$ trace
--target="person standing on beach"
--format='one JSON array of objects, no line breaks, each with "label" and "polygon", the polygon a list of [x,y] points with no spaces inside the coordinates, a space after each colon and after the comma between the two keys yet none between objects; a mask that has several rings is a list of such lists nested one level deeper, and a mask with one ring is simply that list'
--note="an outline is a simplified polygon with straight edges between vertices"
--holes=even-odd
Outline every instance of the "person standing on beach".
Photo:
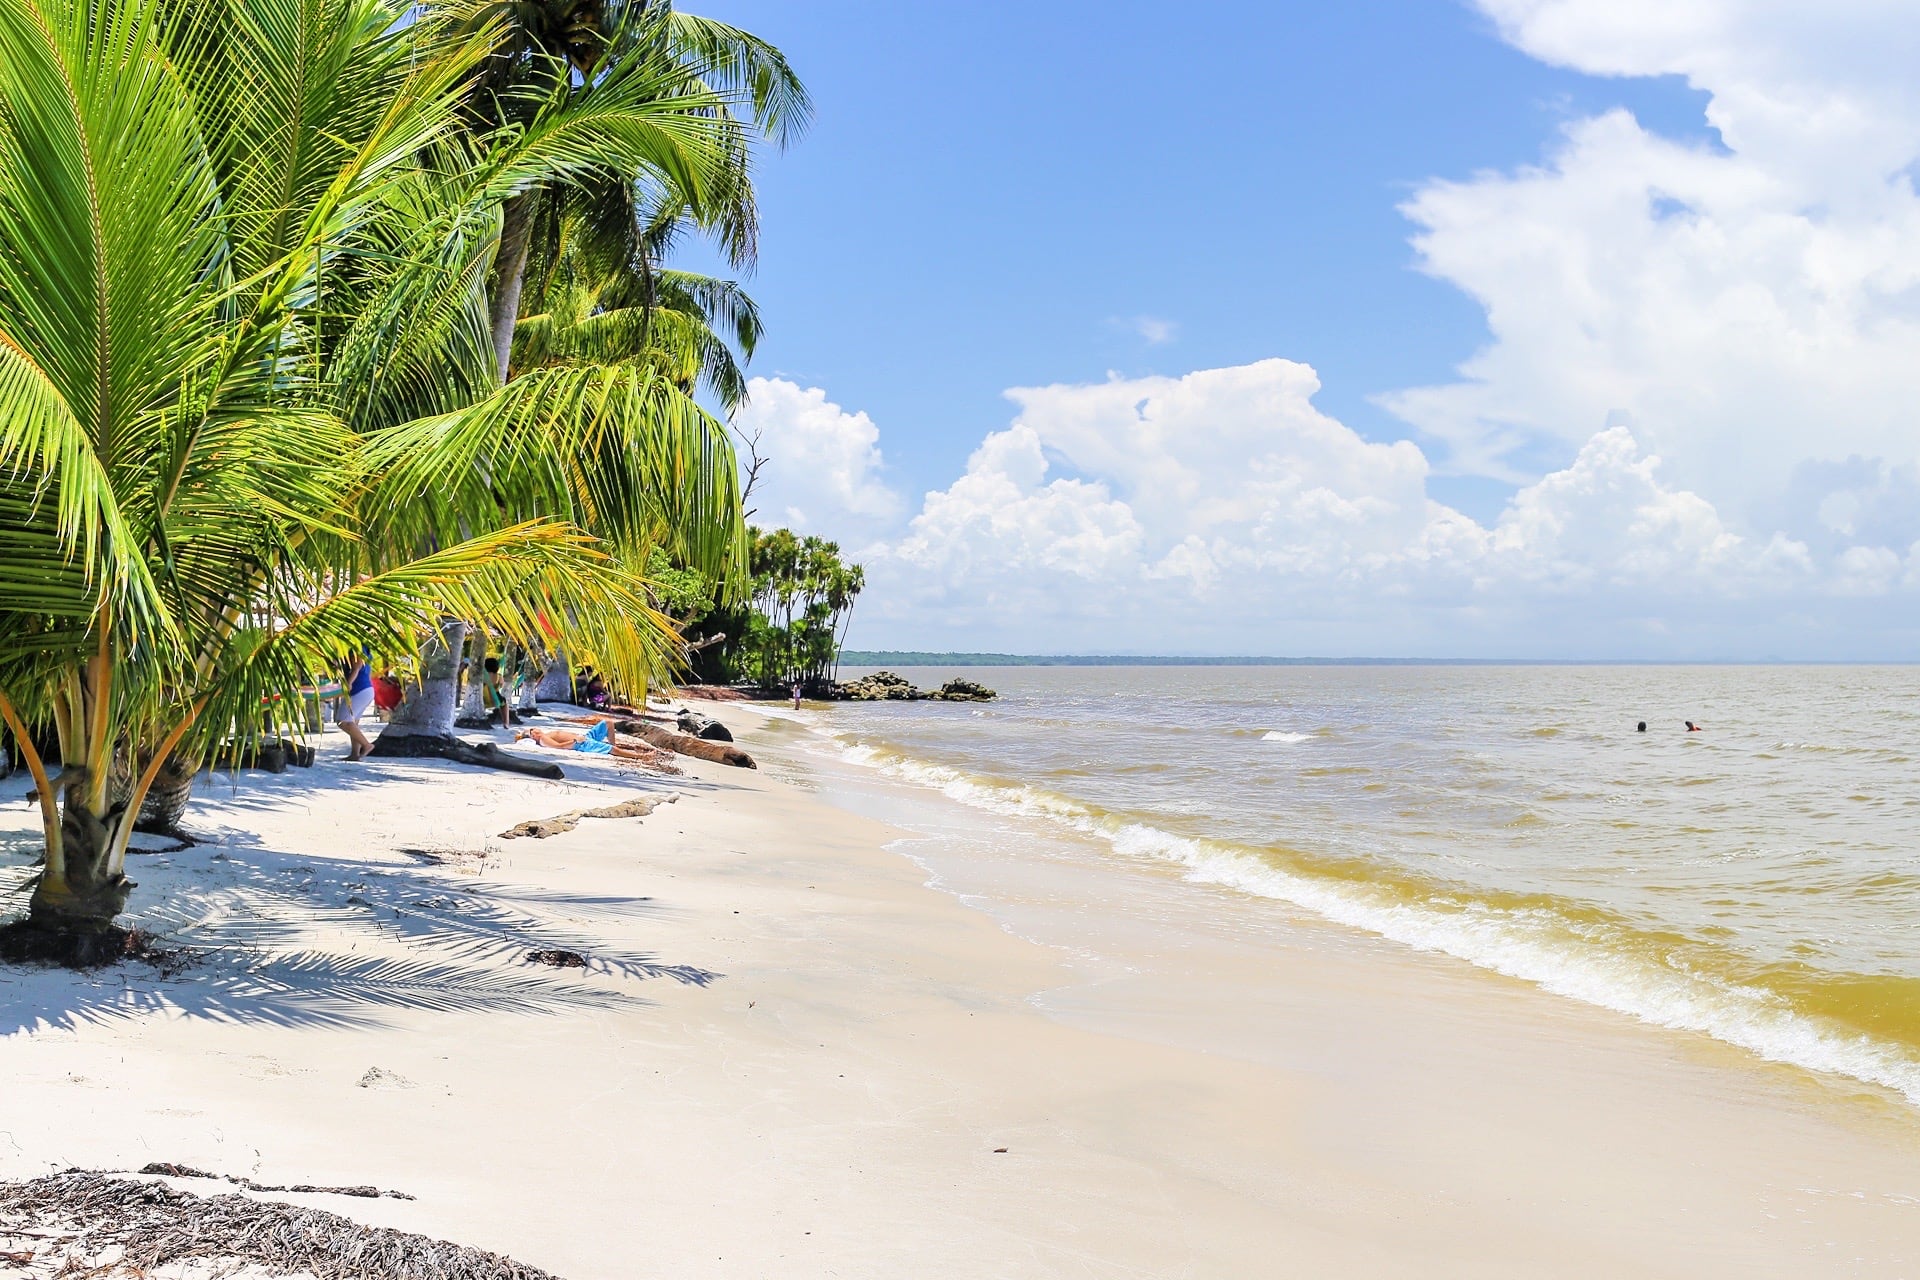
[{"label": "person standing on beach", "polygon": [[483,676],[482,695],[490,724],[497,713],[503,726],[511,726],[514,722],[507,699],[504,677],[500,669],[500,659],[489,657],[483,661]]},{"label": "person standing on beach", "polygon": [[360,728],[360,722],[374,703],[374,682],[371,668],[364,654],[350,654],[345,663],[342,687],[347,703],[345,710],[338,718],[338,723],[350,740],[351,748],[347,760],[356,763],[366,758],[373,745]]},{"label": "person standing on beach", "polygon": [[802,695],[801,685],[796,682],[791,687],[791,696],[793,709],[797,710],[801,709]]}]

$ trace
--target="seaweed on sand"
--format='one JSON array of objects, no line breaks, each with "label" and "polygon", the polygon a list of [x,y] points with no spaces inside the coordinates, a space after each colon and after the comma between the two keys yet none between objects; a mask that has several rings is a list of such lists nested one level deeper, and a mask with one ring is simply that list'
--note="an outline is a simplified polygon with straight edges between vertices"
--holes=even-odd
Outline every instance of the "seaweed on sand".
[{"label": "seaweed on sand", "polygon": [[229,1193],[205,1198],[162,1184],[77,1169],[32,1179],[0,1183],[0,1243],[16,1261],[25,1252],[50,1275],[137,1275],[172,1263],[197,1263],[215,1276],[252,1268],[252,1274],[313,1276],[314,1280],[559,1280],[549,1273],[494,1253],[410,1233],[364,1225],[334,1213]]}]

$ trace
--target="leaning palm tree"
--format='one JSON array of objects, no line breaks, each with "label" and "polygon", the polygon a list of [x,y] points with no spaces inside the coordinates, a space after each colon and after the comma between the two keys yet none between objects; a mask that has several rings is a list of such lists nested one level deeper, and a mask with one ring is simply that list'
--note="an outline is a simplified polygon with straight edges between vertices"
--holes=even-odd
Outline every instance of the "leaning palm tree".
[{"label": "leaning palm tree", "polygon": [[[365,400],[330,380],[359,315],[329,313],[330,278],[379,253],[401,218],[431,232],[414,192],[458,133],[457,109],[492,37],[485,29],[458,40],[380,0],[0,0],[0,539],[0,713],[35,780],[46,848],[23,932],[71,961],[99,954],[132,887],[124,872],[133,814],[175,751],[199,758],[224,739],[256,737],[287,722],[304,683],[361,644],[414,653],[446,617],[471,618],[535,644],[562,618],[605,665],[644,677],[671,645],[671,632],[603,542],[540,506],[540,465],[502,469],[508,492],[438,505],[432,522],[396,505],[391,472],[426,475],[472,466],[460,430],[412,432],[402,468],[381,430],[360,430],[349,414]],[[485,401],[438,420],[512,439],[514,406]],[[334,40],[329,60],[299,67],[285,33],[319,29]],[[327,127],[290,127],[276,91],[297,84]],[[385,413],[436,377],[423,359]],[[39,729],[58,740],[59,765],[33,748]],[[125,787],[113,784],[118,759],[132,769]]]},{"label": "leaning palm tree", "polygon": [[[424,12],[443,15],[449,30],[490,19],[502,33],[465,100],[466,140],[482,162],[451,169],[482,175],[474,186],[427,184],[418,194],[454,209],[443,243],[490,250],[439,252],[440,235],[412,239],[426,257],[394,248],[409,270],[374,274],[373,289],[397,300],[354,308],[378,319],[348,364],[365,373],[342,382],[369,390],[354,419],[371,428],[434,408],[455,413],[444,376],[417,376],[453,360],[476,397],[490,378],[476,358],[478,333],[490,337],[497,400],[529,448],[492,437],[468,437],[475,474],[493,491],[509,484],[508,454],[550,473],[552,458],[597,460],[553,487],[551,474],[512,473],[612,545],[623,565],[642,566],[651,542],[664,539],[676,560],[714,578],[730,596],[746,579],[743,504],[726,429],[691,400],[702,385],[731,407],[745,391],[736,361],[713,327],[718,319],[748,354],[759,327],[750,301],[726,283],[669,277],[636,308],[628,296],[589,300],[573,308],[579,320],[612,309],[614,318],[578,327],[550,315],[538,321],[565,352],[547,342],[542,358],[514,365],[511,356],[529,262],[560,255],[536,234],[559,210],[587,211],[586,225],[634,227],[633,207],[649,207],[712,232],[736,262],[751,262],[757,231],[749,173],[755,136],[785,145],[810,111],[804,89],[774,48],[725,24],[675,13],[668,3],[449,0]],[[449,650],[410,700],[391,744],[413,734],[451,745],[455,654]],[[394,502],[434,502],[435,490],[417,472],[390,485]],[[406,360],[386,356],[388,324],[414,330]],[[499,218],[497,239],[469,235],[475,210]],[[408,457],[415,437],[402,431],[391,447]],[[431,306],[413,304],[423,285]],[[461,430],[450,422],[422,430]],[[654,469],[636,475],[633,459]]]}]

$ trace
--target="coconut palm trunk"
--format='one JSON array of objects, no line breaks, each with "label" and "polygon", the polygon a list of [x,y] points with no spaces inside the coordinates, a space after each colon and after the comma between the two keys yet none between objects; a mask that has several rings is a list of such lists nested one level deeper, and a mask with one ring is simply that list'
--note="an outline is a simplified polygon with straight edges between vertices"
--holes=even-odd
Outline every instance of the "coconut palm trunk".
[{"label": "coconut palm trunk", "polygon": [[503,383],[508,378],[516,323],[523,291],[533,228],[533,196],[523,193],[506,201],[502,210],[502,230],[496,263],[494,284],[489,301],[489,317],[498,377]]},{"label": "coconut palm trunk", "polygon": [[407,686],[403,701],[375,743],[373,756],[417,756],[454,741],[454,723],[458,702],[459,655],[464,652],[468,631],[467,623],[449,618],[442,623],[438,639],[422,650],[420,678]]},{"label": "coconut palm trunk", "polygon": [[176,750],[161,766],[143,802],[137,809],[136,829],[145,832],[179,835],[179,825],[191,800],[194,783],[198,772],[198,761],[187,757],[183,751]]}]

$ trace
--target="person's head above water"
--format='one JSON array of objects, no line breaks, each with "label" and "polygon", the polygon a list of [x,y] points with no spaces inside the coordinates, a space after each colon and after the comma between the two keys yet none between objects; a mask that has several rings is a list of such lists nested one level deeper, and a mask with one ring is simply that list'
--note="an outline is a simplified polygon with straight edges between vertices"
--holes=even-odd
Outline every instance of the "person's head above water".
[{"label": "person's head above water", "polygon": [[1641,720],[1637,725],[1636,731],[1642,733],[1647,732],[1647,722]]},{"label": "person's head above water", "polygon": [[1690,720],[1684,721],[1684,723],[1687,731],[1691,732],[1700,731],[1700,727]]}]

